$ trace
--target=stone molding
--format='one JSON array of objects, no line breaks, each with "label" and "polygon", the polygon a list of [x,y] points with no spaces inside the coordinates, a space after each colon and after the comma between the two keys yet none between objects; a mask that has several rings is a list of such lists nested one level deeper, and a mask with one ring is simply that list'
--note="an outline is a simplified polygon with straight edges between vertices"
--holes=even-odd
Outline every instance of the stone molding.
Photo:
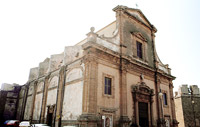
[{"label": "stone molding", "polygon": [[133,120],[132,122],[138,125],[139,125],[139,102],[144,102],[148,104],[148,117],[149,125],[150,127],[154,126],[152,124],[154,116],[153,117],[152,104],[154,102],[153,97],[155,94],[154,95],[154,90],[152,89],[148,86],[147,86],[145,82],[144,83],[141,75],[141,82],[139,82],[135,85],[133,85],[131,86],[133,99],[134,104],[133,105],[133,112],[134,110],[133,116]]}]

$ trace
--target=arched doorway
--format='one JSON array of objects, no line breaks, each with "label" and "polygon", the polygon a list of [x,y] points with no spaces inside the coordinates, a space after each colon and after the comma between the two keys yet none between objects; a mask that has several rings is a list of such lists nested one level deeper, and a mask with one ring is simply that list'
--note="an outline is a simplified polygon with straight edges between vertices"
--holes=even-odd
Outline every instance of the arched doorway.
[{"label": "arched doorway", "polygon": [[46,107],[48,108],[47,111],[47,121],[46,122],[48,126],[52,126],[53,120],[54,115],[55,105],[50,105]]}]

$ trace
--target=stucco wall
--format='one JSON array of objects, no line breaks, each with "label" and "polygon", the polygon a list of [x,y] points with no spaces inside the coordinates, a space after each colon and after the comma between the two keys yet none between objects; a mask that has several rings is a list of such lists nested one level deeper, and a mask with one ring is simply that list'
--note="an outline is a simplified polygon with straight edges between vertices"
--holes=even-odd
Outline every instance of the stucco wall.
[{"label": "stucco wall", "polygon": [[29,77],[29,81],[31,81],[37,78],[38,76],[38,67],[34,67],[36,68],[31,68],[30,70]]},{"label": "stucco wall", "polygon": [[39,76],[39,77],[44,75],[48,73],[49,63],[50,59],[48,58],[47,57],[44,61],[39,64],[38,72]]},{"label": "stucco wall", "polygon": [[100,36],[104,35],[106,37],[113,37],[114,33],[115,29],[116,31],[117,26],[116,25],[116,21],[113,22],[107,26],[97,32],[98,35]]},{"label": "stucco wall", "polygon": [[[152,120],[153,118],[153,124],[156,125],[157,121],[156,121],[158,117],[157,114],[157,109],[158,109],[156,105],[157,105],[156,102],[156,95],[153,96],[154,103],[153,101],[152,107],[153,106],[152,110],[154,111],[152,111],[153,115]],[[150,88],[154,90],[154,94],[155,94],[155,85],[154,81],[147,79],[144,79],[144,81]],[[145,78],[145,76],[143,77]]]},{"label": "stucco wall", "polygon": [[[112,111],[116,111],[116,116],[114,117],[119,117],[120,108],[119,105],[120,101],[119,92],[119,70],[117,68],[113,68],[102,64],[98,64],[98,79],[97,101],[97,105],[99,109],[107,109],[105,108],[112,110]],[[112,84],[111,95],[105,95],[104,92],[104,80],[105,76],[111,78],[112,78]]]},{"label": "stucco wall", "polygon": [[81,69],[82,68],[75,68],[71,70],[67,73],[66,78],[66,82],[75,81],[73,80],[79,79],[83,77],[83,73]]},{"label": "stucco wall", "polygon": [[[47,106],[56,104],[57,93],[57,89],[52,89],[54,90],[49,90],[48,92],[47,101],[47,105],[46,103]],[[46,117],[48,108],[46,108],[45,115],[45,119]]]},{"label": "stucco wall", "polygon": [[40,82],[37,87],[37,92],[43,92],[44,86],[44,82]]},{"label": "stucco wall", "polygon": [[25,93],[24,93],[26,88],[24,87],[20,90],[19,97],[19,98],[23,98]]},{"label": "stucco wall", "polygon": [[74,61],[79,58],[83,56],[83,53],[82,46],[78,45],[74,46],[69,46],[65,47],[64,54],[64,64],[68,64],[72,62],[73,61]]},{"label": "stucco wall", "polygon": [[167,105],[164,105],[162,101],[164,113],[164,115],[168,115],[172,116],[171,112],[172,114],[171,109],[170,96],[169,88],[169,84],[165,83],[161,83],[160,85],[162,92],[167,94]]},{"label": "stucco wall", "polygon": [[[74,66],[76,67],[71,67],[66,73],[65,88],[63,104],[62,116],[62,120],[75,120],[82,114],[82,110],[83,86],[83,68],[80,66]],[[83,64],[82,66],[84,66]]]},{"label": "stucco wall", "polygon": [[51,58],[50,58],[48,71],[50,72],[60,68],[63,64],[64,53],[60,53],[62,54],[57,54],[51,55]]},{"label": "stucco wall", "polygon": [[31,82],[28,90],[28,94],[26,102],[25,110],[24,117],[25,120],[29,120],[31,113],[33,99],[33,95],[32,97],[34,90],[34,82]]},{"label": "stucco wall", "polygon": [[42,98],[43,94],[41,93],[40,93],[36,95],[35,100],[34,109],[33,116],[33,120],[39,120],[41,111],[42,102]]},{"label": "stucco wall", "polygon": [[56,104],[57,90],[58,89],[53,89],[55,90],[49,90],[48,92],[47,101],[47,105],[52,105]]},{"label": "stucco wall", "polygon": [[83,81],[82,81],[68,85],[65,86],[65,90],[64,97],[63,105],[62,120],[76,120],[82,112],[82,104],[83,88]]},{"label": "stucco wall", "polygon": [[117,39],[115,40],[114,38],[112,41],[108,41],[105,39],[97,38],[97,42],[95,42],[103,46],[116,52],[119,52],[119,48],[120,50],[119,45],[119,40]]},{"label": "stucco wall", "polygon": [[22,105],[23,107],[23,98],[24,100],[26,86],[22,86],[22,87],[19,93],[19,99],[17,109],[16,119],[18,119],[19,120],[22,114],[21,114],[23,109]]},{"label": "stucco wall", "polygon": [[137,32],[141,33],[143,37],[148,41],[144,43],[148,44],[147,45],[146,49],[146,53],[142,55],[147,55],[148,63],[149,66],[153,67],[153,56],[152,58],[153,54],[152,43],[151,32],[150,30],[139,23],[130,18],[126,18],[128,17],[123,15],[122,21],[123,27],[123,31],[122,29],[123,33],[122,32],[123,36],[123,39],[122,37],[123,42],[126,47],[126,49],[125,54],[132,57],[133,55],[138,56],[133,52],[137,53],[132,49],[134,49],[133,45],[132,34],[130,33],[134,33]]},{"label": "stucco wall", "polygon": [[16,119],[19,120],[20,118],[21,113],[22,109],[23,98],[21,99],[19,99],[18,102],[18,106],[17,110]]},{"label": "stucco wall", "polygon": [[27,99],[25,109],[24,116],[24,120],[29,120],[32,107],[32,96],[28,96]]},{"label": "stucco wall", "polygon": [[[55,76],[51,78],[50,81],[48,88],[47,99],[46,106],[48,106],[56,104],[57,94],[58,79],[58,76]],[[45,119],[46,117],[48,108],[46,108],[45,115]]]}]

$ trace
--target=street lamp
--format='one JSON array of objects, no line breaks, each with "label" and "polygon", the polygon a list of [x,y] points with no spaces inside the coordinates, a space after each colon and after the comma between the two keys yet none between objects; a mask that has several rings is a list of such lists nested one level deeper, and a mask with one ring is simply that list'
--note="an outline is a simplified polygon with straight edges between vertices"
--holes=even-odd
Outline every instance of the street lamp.
[{"label": "street lamp", "polygon": [[195,102],[193,96],[194,98],[192,86],[191,85],[188,89],[188,91],[191,95],[190,96],[192,105],[193,117],[193,121],[195,125],[195,127],[196,127],[196,118],[195,114],[194,107]]},{"label": "street lamp", "polygon": [[[158,95],[160,99],[161,113],[162,118],[161,119],[161,123],[163,124],[164,120],[163,106],[162,100],[163,96],[163,94],[160,89],[160,93],[159,91]],[[162,125],[162,126],[163,126],[163,125]]]}]

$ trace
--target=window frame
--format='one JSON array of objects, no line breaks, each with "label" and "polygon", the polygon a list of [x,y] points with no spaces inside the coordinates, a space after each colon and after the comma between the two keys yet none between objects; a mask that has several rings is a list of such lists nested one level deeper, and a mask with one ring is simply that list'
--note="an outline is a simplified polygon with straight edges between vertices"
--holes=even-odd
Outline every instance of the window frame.
[{"label": "window frame", "polygon": [[106,76],[104,79],[104,94],[108,95],[112,95],[112,78]]},{"label": "window frame", "polygon": [[143,44],[141,42],[137,41],[136,40],[136,44],[137,56],[138,58],[143,59]]},{"label": "window frame", "polygon": [[168,102],[167,99],[168,101],[167,93],[165,92],[163,92],[163,104],[164,106],[168,106]]},{"label": "window frame", "polygon": [[[114,76],[107,74],[103,73],[102,80],[102,96],[105,97],[114,98],[115,92],[114,85],[114,80],[115,82],[114,77]],[[111,94],[106,94],[105,91],[105,84],[106,86],[105,81],[106,78],[110,78],[111,80]]]},{"label": "window frame", "polygon": [[[162,98],[162,103],[164,108],[168,108],[169,106],[168,95],[168,91],[163,90],[161,91],[163,95]],[[166,99],[167,105],[165,105],[164,98],[164,93],[166,95]]]},{"label": "window frame", "polygon": [[[147,49],[147,39],[145,38],[144,37],[140,32],[135,32],[130,34],[132,34],[132,46],[133,54],[133,58],[137,58],[135,59],[138,60],[142,62],[148,62]],[[142,52],[141,50],[142,56],[142,58],[140,58],[137,54],[138,50],[137,49],[137,42],[141,43],[141,48]]]}]

